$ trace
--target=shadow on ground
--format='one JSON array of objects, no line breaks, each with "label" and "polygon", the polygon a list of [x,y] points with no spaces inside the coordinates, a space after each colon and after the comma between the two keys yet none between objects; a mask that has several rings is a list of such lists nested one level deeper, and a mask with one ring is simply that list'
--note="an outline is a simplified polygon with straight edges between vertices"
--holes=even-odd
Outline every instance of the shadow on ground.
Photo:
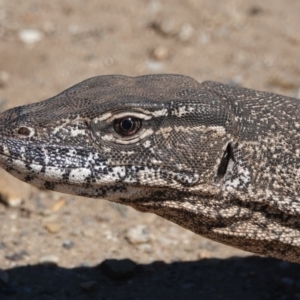
[{"label": "shadow on ground", "polygon": [[206,259],[189,262],[175,262],[168,264],[157,261],[147,265],[137,264],[128,260],[107,260],[95,267],[79,267],[71,269],[67,269],[55,266],[34,265],[14,268],[7,270],[10,278],[8,285],[1,285],[0,299],[16,299],[29,300],[37,299],[41,300],[48,299],[131,299],[185,299],[278,299],[300,299],[300,265],[282,262],[277,259],[254,257],[238,258],[234,257],[226,260],[214,259]]}]

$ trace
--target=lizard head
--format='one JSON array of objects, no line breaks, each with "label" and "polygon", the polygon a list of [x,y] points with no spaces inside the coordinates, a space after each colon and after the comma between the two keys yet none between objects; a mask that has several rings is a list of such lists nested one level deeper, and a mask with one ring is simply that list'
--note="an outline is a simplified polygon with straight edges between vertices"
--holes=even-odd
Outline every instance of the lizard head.
[{"label": "lizard head", "polygon": [[221,100],[203,89],[200,83],[190,78],[176,75],[149,75],[140,77],[112,76],[102,76],[89,79],[68,89],[57,96],[41,102],[14,108],[1,114],[0,119],[1,140],[0,149],[0,164],[10,173],[20,179],[41,188],[90,197],[102,197],[113,201],[129,203],[153,201],[158,192],[159,198],[176,197],[183,192],[198,192],[202,189],[207,193],[218,192],[215,188],[220,177],[226,170],[230,158],[228,146],[232,138],[232,119]]},{"label": "lizard head", "polygon": [[[235,171],[235,161],[236,143],[233,136],[237,129],[234,118],[220,97],[196,81],[188,77],[176,75],[149,75],[138,77],[114,76],[102,76],[89,79],[70,88],[58,95],[45,101],[14,108],[2,113],[0,117],[0,166],[16,177],[40,188],[87,197],[101,198],[132,206],[140,211],[153,212],[196,232],[215,239],[221,239],[210,234],[213,228],[226,225],[227,220],[239,210],[239,206],[222,200],[225,182]],[[229,218],[220,218],[220,211]]]},{"label": "lizard head", "polygon": [[[293,193],[298,189],[290,190],[290,180],[298,181],[297,151],[293,147],[294,139],[288,140],[280,124],[286,124],[285,115],[290,114],[292,120],[299,104],[297,99],[285,98],[289,110],[273,116],[268,104],[278,97],[277,105],[282,105],[281,96],[207,82],[201,84],[188,77],[177,75],[149,75],[138,77],[114,76],[101,76],[86,80],[47,100],[11,109],[0,114],[0,166],[16,177],[38,187],[87,197],[102,198],[131,206],[142,211],[153,212],[195,232],[218,241],[257,253],[299,261],[298,239],[299,233],[299,204]],[[274,169],[278,161],[286,162],[286,172],[279,168]],[[268,125],[277,128],[278,139],[268,131]],[[263,172],[266,166],[273,168],[274,172]],[[261,113],[261,108],[265,110],[266,118]]]}]

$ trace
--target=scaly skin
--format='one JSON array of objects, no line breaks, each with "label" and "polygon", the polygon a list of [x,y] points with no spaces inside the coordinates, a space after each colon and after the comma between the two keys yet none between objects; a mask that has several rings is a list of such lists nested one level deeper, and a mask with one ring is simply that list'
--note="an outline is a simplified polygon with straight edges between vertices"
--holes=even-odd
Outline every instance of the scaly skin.
[{"label": "scaly skin", "polygon": [[115,76],[102,76],[89,79],[80,83],[58,95],[42,102],[14,108],[0,114],[0,166],[16,177],[38,187],[81,196],[101,198],[131,206],[141,211],[155,213],[197,233],[217,241],[259,254],[272,256],[294,262],[300,262],[300,218],[299,183],[300,166],[299,153],[300,134],[299,99],[211,82],[199,83],[191,78],[178,75],[149,75],[137,77]]}]

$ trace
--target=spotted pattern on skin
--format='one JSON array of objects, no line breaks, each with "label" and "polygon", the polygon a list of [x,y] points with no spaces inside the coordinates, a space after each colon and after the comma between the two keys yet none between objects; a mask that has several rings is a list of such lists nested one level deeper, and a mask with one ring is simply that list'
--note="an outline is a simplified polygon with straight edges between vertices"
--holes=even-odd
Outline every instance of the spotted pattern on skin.
[{"label": "spotted pattern on skin", "polygon": [[[89,79],[70,88],[53,98],[37,103],[11,109],[0,115],[0,166],[17,178],[41,188],[88,197],[101,198],[131,206],[141,211],[155,213],[199,234],[217,241],[259,254],[272,256],[300,263],[300,117],[299,113],[300,104],[298,99],[210,82],[199,83],[188,77],[177,75],[149,75],[137,77],[115,76],[102,76]],[[141,129],[132,136],[123,136],[114,131],[114,120],[132,116],[139,118],[142,123]],[[19,127],[25,127],[35,133],[28,136],[16,134]]]}]

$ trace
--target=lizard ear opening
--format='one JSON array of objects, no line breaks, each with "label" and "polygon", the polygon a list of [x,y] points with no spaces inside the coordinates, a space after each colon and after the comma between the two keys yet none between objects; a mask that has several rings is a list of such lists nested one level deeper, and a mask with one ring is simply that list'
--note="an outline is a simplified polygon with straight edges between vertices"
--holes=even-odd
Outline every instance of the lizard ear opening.
[{"label": "lizard ear opening", "polygon": [[228,143],[228,144],[220,162],[217,173],[217,177],[219,178],[223,178],[226,173],[230,159],[234,161],[234,156],[232,143]]}]

